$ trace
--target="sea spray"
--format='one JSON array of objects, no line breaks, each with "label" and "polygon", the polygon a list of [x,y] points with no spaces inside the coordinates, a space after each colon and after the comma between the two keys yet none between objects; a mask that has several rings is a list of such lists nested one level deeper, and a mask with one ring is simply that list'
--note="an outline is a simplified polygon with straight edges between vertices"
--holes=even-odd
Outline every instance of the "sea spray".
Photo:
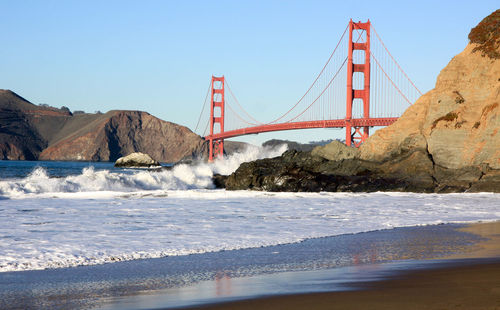
[{"label": "sea spray", "polygon": [[228,175],[234,172],[243,162],[247,162],[259,159],[268,158],[279,156],[284,153],[287,149],[287,145],[283,144],[275,147],[258,147],[250,145],[246,148],[244,152],[237,152],[228,157],[221,159],[216,159],[212,165],[211,163],[211,170],[215,173],[224,175]]},{"label": "sea spray", "polygon": [[[191,165],[183,164],[176,165],[170,170],[153,171],[143,170],[124,170],[119,172],[106,170],[97,170],[92,166],[84,168],[81,174],[62,177],[50,177],[44,167],[36,167],[27,177],[20,179],[9,179],[0,181],[0,195],[4,198],[27,198],[40,196],[45,197],[86,198],[93,196],[102,198],[106,196],[111,198],[136,192],[162,195],[161,191],[167,191],[201,189],[213,189],[212,177],[214,173],[223,174],[229,174],[236,170],[241,163],[262,158],[278,156],[286,150],[286,144],[274,148],[249,146],[242,152],[238,152],[210,163],[198,162]],[[76,195],[67,195],[72,192]]]}]

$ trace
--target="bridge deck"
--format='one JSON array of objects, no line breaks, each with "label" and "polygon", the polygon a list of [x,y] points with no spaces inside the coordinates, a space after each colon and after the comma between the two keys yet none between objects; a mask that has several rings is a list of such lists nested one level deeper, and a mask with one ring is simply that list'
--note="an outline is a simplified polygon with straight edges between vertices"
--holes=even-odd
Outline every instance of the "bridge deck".
[{"label": "bridge deck", "polygon": [[[300,129],[325,128],[339,128],[346,127],[347,121],[344,119],[338,119],[336,120],[331,120],[311,121],[287,123],[271,124],[267,124],[251,127],[228,131],[207,136],[204,138],[207,140],[211,139],[216,140],[225,139],[245,135],[276,131],[280,131]],[[388,126],[395,122],[399,118],[395,117],[391,117],[387,118],[379,118],[357,119],[351,119],[350,122],[351,126],[355,127],[368,126],[372,127],[375,126]]]}]

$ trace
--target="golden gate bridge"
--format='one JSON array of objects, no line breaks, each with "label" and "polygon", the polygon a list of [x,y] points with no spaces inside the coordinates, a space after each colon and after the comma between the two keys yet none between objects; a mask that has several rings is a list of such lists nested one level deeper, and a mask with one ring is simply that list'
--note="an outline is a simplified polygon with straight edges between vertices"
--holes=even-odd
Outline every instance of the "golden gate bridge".
[{"label": "golden gate bridge", "polygon": [[[209,142],[209,161],[224,154],[224,139],[245,135],[276,131],[316,128],[346,128],[346,145],[358,147],[368,138],[370,127],[390,125],[422,94],[403,70],[388,50],[369,20],[365,23],[355,22],[351,19],[326,63],[311,85],[300,99],[293,104],[285,113],[269,122],[260,122],[250,115],[237,100],[230,87],[227,78],[212,76],[203,107],[195,130]],[[201,126],[202,120],[206,120],[205,126]]]}]

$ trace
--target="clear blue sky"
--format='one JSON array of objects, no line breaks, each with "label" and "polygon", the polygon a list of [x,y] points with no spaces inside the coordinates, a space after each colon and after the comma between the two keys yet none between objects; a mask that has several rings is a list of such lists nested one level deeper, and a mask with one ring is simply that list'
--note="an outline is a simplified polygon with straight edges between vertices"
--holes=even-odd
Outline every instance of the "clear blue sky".
[{"label": "clear blue sky", "polygon": [[[242,105],[259,120],[267,121],[287,110],[306,90],[329,56],[350,18],[363,21],[369,18],[394,56],[422,91],[432,90],[439,71],[466,46],[468,33],[479,21],[500,6],[498,1],[356,1],[100,1],[30,1],[0,0],[0,30],[2,41],[0,49],[0,88],[12,90],[36,104],[43,103],[58,107],[67,106],[72,110],[103,111],[114,109],[144,110],[160,118],[194,128],[203,102],[211,75],[224,75],[229,78],[232,88]],[[285,132],[254,136],[241,140],[258,142],[273,138],[285,138],[304,141],[343,137],[343,130],[308,130],[297,132]]]}]

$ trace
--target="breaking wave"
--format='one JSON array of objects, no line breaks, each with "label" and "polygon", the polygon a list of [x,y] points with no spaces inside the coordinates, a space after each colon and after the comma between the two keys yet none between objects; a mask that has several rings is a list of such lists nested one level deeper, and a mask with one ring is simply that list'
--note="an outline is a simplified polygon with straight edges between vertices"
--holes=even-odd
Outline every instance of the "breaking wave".
[{"label": "breaking wave", "polygon": [[80,196],[88,198],[90,192],[98,198],[115,197],[125,193],[142,192],[157,192],[177,190],[204,189],[214,189],[212,178],[214,174],[228,175],[235,171],[241,163],[263,158],[279,156],[287,149],[286,145],[273,148],[248,146],[246,150],[221,159],[216,159],[213,163],[199,162],[190,165],[186,164],[176,165],[172,168],[158,171],[136,170],[129,170],[121,172],[112,172],[108,170],[96,170],[91,166],[83,169],[81,174],[59,178],[49,176],[46,170],[41,167],[37,167],[26,177],[22,179],[13,179],[0,181],[0,196],[4,198],[22,198],[42,195],[52,197],[62,196],[66,197],[71,193],[77,195],[70,195],[76,197]]}]

